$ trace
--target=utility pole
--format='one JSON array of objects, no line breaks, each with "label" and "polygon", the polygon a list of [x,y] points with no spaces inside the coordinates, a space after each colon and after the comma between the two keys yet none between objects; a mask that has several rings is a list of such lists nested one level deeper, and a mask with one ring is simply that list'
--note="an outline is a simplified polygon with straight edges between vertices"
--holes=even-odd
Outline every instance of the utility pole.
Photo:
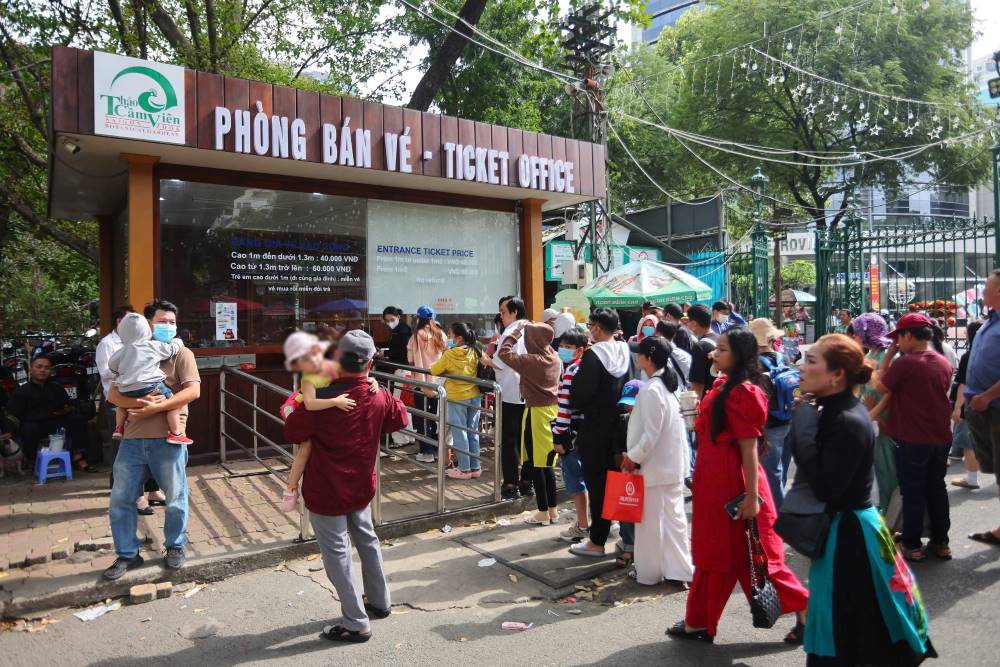
[{"label": "utility pole", "polygon": [[[566,82],[565,91],[573,99],[571,121],[573,136],[577,136],[577,125],[580,124],[580,135],[592,142],[606,147],[607,136],[606,125],[607,116],[603,104],[604,91],[602,85],[613,74],[613,68],[606,58],[614,49],[613,39],[616,29],[610,24],[611,12],[597,2],[571,11],[560,27],[569,34],[561,45],[568,51],[567,60],[581,81],[575,85]],[[607,243],[607,265],[602,268],[598,222],[599,208],[596,202],[590,202],[589,207],[589,224],[584,244],[580,244],[579,249],[584,250],[589,242],[595,277],[611,266],[611,243]],[[604,219],[603,236],[605,240],[611,239],[611,219]],[[606,199],[600,210],[609,211]],[[582,113],[578,113],[578,106],[583,106]]]},{"label": "utility pole", "polygon": [[774,264],[775,268],[774,285],[775,300],[774,323],[779,329],[783,328],[783,301],[782,296],[783,288],[781,272],[781,243],[783,239],[788,237],[786,233],[779,231],[774,233],[773,237],[774,241]]}]

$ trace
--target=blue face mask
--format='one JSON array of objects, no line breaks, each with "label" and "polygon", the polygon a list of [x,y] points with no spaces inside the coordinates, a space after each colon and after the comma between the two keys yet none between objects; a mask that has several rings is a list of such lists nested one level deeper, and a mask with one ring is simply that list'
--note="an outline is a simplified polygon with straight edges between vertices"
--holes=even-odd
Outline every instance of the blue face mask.
[{"label": "blue face mask", "polygon": [[454,340],[450,339],[448,339],[448,344],[449,348],[453,348],[457,347],[457,346]]},{"label": "blue face mask", "polygon": [[177,330],[176,325],[159,323],[153,325],[152,332],[153,339],[160,342],[169,343],[176,335]]},{"label": "blue face mask", "polygon": [[575,355],[575,350],[573,349],[560,347],[558,350],[558,355],[564,363],[571,363]]},{"label": "blue face mask", "polygon": [[652,336],[655,332],[655,328],[651,326],[645,326],[641,328],[641,332],[645,337]]}]

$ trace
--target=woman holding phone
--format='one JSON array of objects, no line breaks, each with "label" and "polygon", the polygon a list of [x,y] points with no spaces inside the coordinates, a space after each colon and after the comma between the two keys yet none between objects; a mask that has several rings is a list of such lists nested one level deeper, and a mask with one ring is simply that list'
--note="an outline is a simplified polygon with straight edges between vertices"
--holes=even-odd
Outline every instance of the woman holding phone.
[{"label": "woman holding phone", "polygon": [[797,623],[784,639],[789,643],[802,643],[808,592],[784,562],[784,544],[773,530],[776,515],[768,483],[759,462],[767,443],[762,440],[768,412],[768,395],[760,386],[762,372],[757,359],[757,340],[748,329],[729,329],[719,339],[713,358],[720,375],[702,402],[696,424],[699,446],[692,487],[692,555],[695,571],[687,602],[686,617],[666,631],[672,637],[713,642],[722,613],[735,585],[738,581],[749,599],[751,590],[745,522],[756,520],[760,541],[768,560],[768,575],[778,593],[783,613],[796,613]]}]

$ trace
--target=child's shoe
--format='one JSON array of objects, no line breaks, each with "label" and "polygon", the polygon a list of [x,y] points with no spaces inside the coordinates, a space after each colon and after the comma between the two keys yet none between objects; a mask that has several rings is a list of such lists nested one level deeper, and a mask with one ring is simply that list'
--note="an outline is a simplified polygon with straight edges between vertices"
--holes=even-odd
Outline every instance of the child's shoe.
[{"label": "child's shoe", "polygon": [[112,439],[117,440],[122,440],[124,436],[124,426],[116,426],[112,434]]},{"label": "child's shoe", "polygon": [[290,491],[285,490],[282,495],[282,498],[280,502],[280,509],[285,512],[292,512],[297,508],[298,502],[298,492]]},{"label": "child's shoe", "polygon": [[192,445],[194,441],[182,434],[168,433],[166,440],[167,443],[177,445]]}]

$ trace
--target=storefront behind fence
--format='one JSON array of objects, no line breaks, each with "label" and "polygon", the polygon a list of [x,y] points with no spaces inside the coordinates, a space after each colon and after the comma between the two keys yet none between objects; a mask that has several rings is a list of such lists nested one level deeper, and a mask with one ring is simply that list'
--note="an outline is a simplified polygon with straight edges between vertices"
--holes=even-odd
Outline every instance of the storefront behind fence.
[{"label": "storefront behind fence", "polygon": [[544,308],[541,212],[593,200],[606,194],[603,147],[585,142],[201,72],[103,53],[54,46],[52,56],[52,151],[49,207],[52,217],[99,220],[102,330],[109,330],[111,308],[126,301],[141,307],[156,295],[172,300],[180,307],[179,333],[198,356],[205,384],[192,421],[195,459],[212,457],[217,439],[218,407],[213,398],[214,371],[224,364],[253,363],[259,376],[289,387],[290,380],[280,368],[280,343],[291,328],[346,330],[366,326],[379,341],[389,336],[379,319],[385,306],[397,306],[410,315],[423,303],[433,307],[443,322],[470,321],[483,333],[489,331],[500,295],[522,293],[534,317]]}]

